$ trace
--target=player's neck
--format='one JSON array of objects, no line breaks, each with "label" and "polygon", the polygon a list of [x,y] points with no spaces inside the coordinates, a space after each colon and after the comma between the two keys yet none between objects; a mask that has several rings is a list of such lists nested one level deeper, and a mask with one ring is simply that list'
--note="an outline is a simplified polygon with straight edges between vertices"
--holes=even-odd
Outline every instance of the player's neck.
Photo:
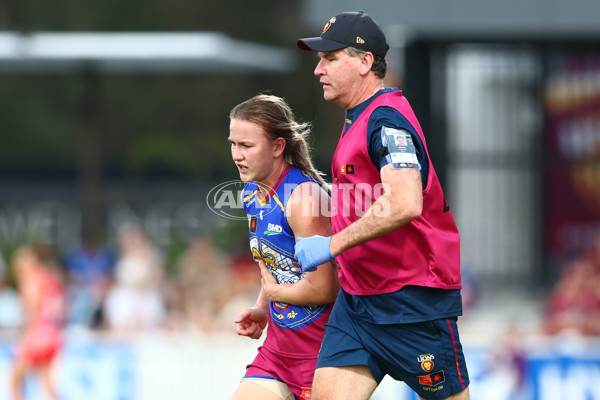
[{"label": "player's neck", "polygon": [[281,162],[275,165],[268,177],[260,182],[257,183],[259,188],[257,194],[260,200],[268,198],[277,187],[282,179],[284,174],[287,170],[290,165],[282,159]]}]

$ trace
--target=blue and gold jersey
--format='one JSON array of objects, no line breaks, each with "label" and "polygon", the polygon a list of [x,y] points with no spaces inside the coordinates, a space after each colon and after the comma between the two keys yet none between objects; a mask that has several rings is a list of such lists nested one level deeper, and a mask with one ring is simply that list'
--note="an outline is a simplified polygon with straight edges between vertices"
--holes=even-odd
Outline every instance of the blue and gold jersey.
[{"label": "blue and gold jersey", "polygon": [[[263,200],[257,197],[259,187],[256,182],[251,182],[246,185],[243,192],[243,204],[249,223],[249,235],[250,249],[255,260],[262,259],[279,284],[292,284],[304,278],[307,274],[302,272],[294,257],[295,235],[287,221],[286,208],[288,200],[294,189],[301,183],[316,180],[303,174],[301,170],[292,166],[288,166],[277,184]],[[292,357],[311,355],[318,352],[324,329],[332,304],[309,306],[300,306],[277,302],[270,302],[270,320],[267,337],[263,346],[277,353]],[[296,335],[299,340],[293,340]]]}]

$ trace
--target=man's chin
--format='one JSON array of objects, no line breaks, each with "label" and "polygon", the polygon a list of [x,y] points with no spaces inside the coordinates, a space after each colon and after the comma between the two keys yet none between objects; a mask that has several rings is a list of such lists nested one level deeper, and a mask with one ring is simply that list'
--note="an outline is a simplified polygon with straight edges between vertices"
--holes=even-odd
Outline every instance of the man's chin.
[{"label": "man's chin", "polygon": [[323,97],[326,101],[335,102],[336,97],[332,94],[327,92],[328,91],[324,91],[323,93]]}]

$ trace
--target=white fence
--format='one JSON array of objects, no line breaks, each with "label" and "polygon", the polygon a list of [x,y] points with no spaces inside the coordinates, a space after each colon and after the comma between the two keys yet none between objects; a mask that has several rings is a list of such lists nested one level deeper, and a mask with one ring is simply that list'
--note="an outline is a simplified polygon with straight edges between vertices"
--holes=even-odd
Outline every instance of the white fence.
[{"label": "white fence", "polygon": [[[231,397],[248,363],[252,360],[260,342],[229,334],[206,336],[162,333],[157,335],[118,340],[93,335],[70,337],[57,363],[56,378],[61,400],[226,400]],[[471,397],[475,399],[498,400],[600,400],[597,384],[600,378],[600,347],[595,344],[564,339],[559,347],[554,343],[529,346],[525,354],[522,369],[516,368],[511,358],[502,349],[484,348],[465,348],[471,383]],[[9,399],[8,389],[12,356],[14,351],[14,340],[6,339],[0,342],[0,399]],[[373,400],[417,400],[404,384],[386,378],[373,396]],[[43,400],[38,383],[34,378],[27,383],[28,400]]]}]

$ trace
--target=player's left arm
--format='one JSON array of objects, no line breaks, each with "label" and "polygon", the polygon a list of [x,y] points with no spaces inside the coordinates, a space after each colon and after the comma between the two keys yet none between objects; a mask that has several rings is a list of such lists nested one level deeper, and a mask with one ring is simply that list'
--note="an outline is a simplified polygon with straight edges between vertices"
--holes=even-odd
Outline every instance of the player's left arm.
[{"label": "player's left arm", "polygon": [[331,237],[330,250],[332,255],[336,256],[353,247],[391,232],[407,224],[421,215],[423,207],[423,191],[420,171],[416,169],[402,168],[394,168],[393,164],[387,164],[381,168],[380,174],[384,189],[384,193],[373,203],[368,211],[364,216]]},{"label": "player's left arm", "polygon": [[[337,296],[339,289],[339,284],[336,271],[332,262],[321,264],[314,272],[307,272],[304,278],[292,284],[277,284],[274,280],[269,278],[270,273],[263,264],[261,268],[263,279],[263,290],[270,301],[278,301],[296,305],[306,305],[311,306],[333,302]],[[327,236],[331,235],[331,227],[328,215],[330,204],[329,194],[316,182],[304,182],[296,187],[290,196],[287,205],[287,220],[296,237],[309,237],[315,235]]]}]

